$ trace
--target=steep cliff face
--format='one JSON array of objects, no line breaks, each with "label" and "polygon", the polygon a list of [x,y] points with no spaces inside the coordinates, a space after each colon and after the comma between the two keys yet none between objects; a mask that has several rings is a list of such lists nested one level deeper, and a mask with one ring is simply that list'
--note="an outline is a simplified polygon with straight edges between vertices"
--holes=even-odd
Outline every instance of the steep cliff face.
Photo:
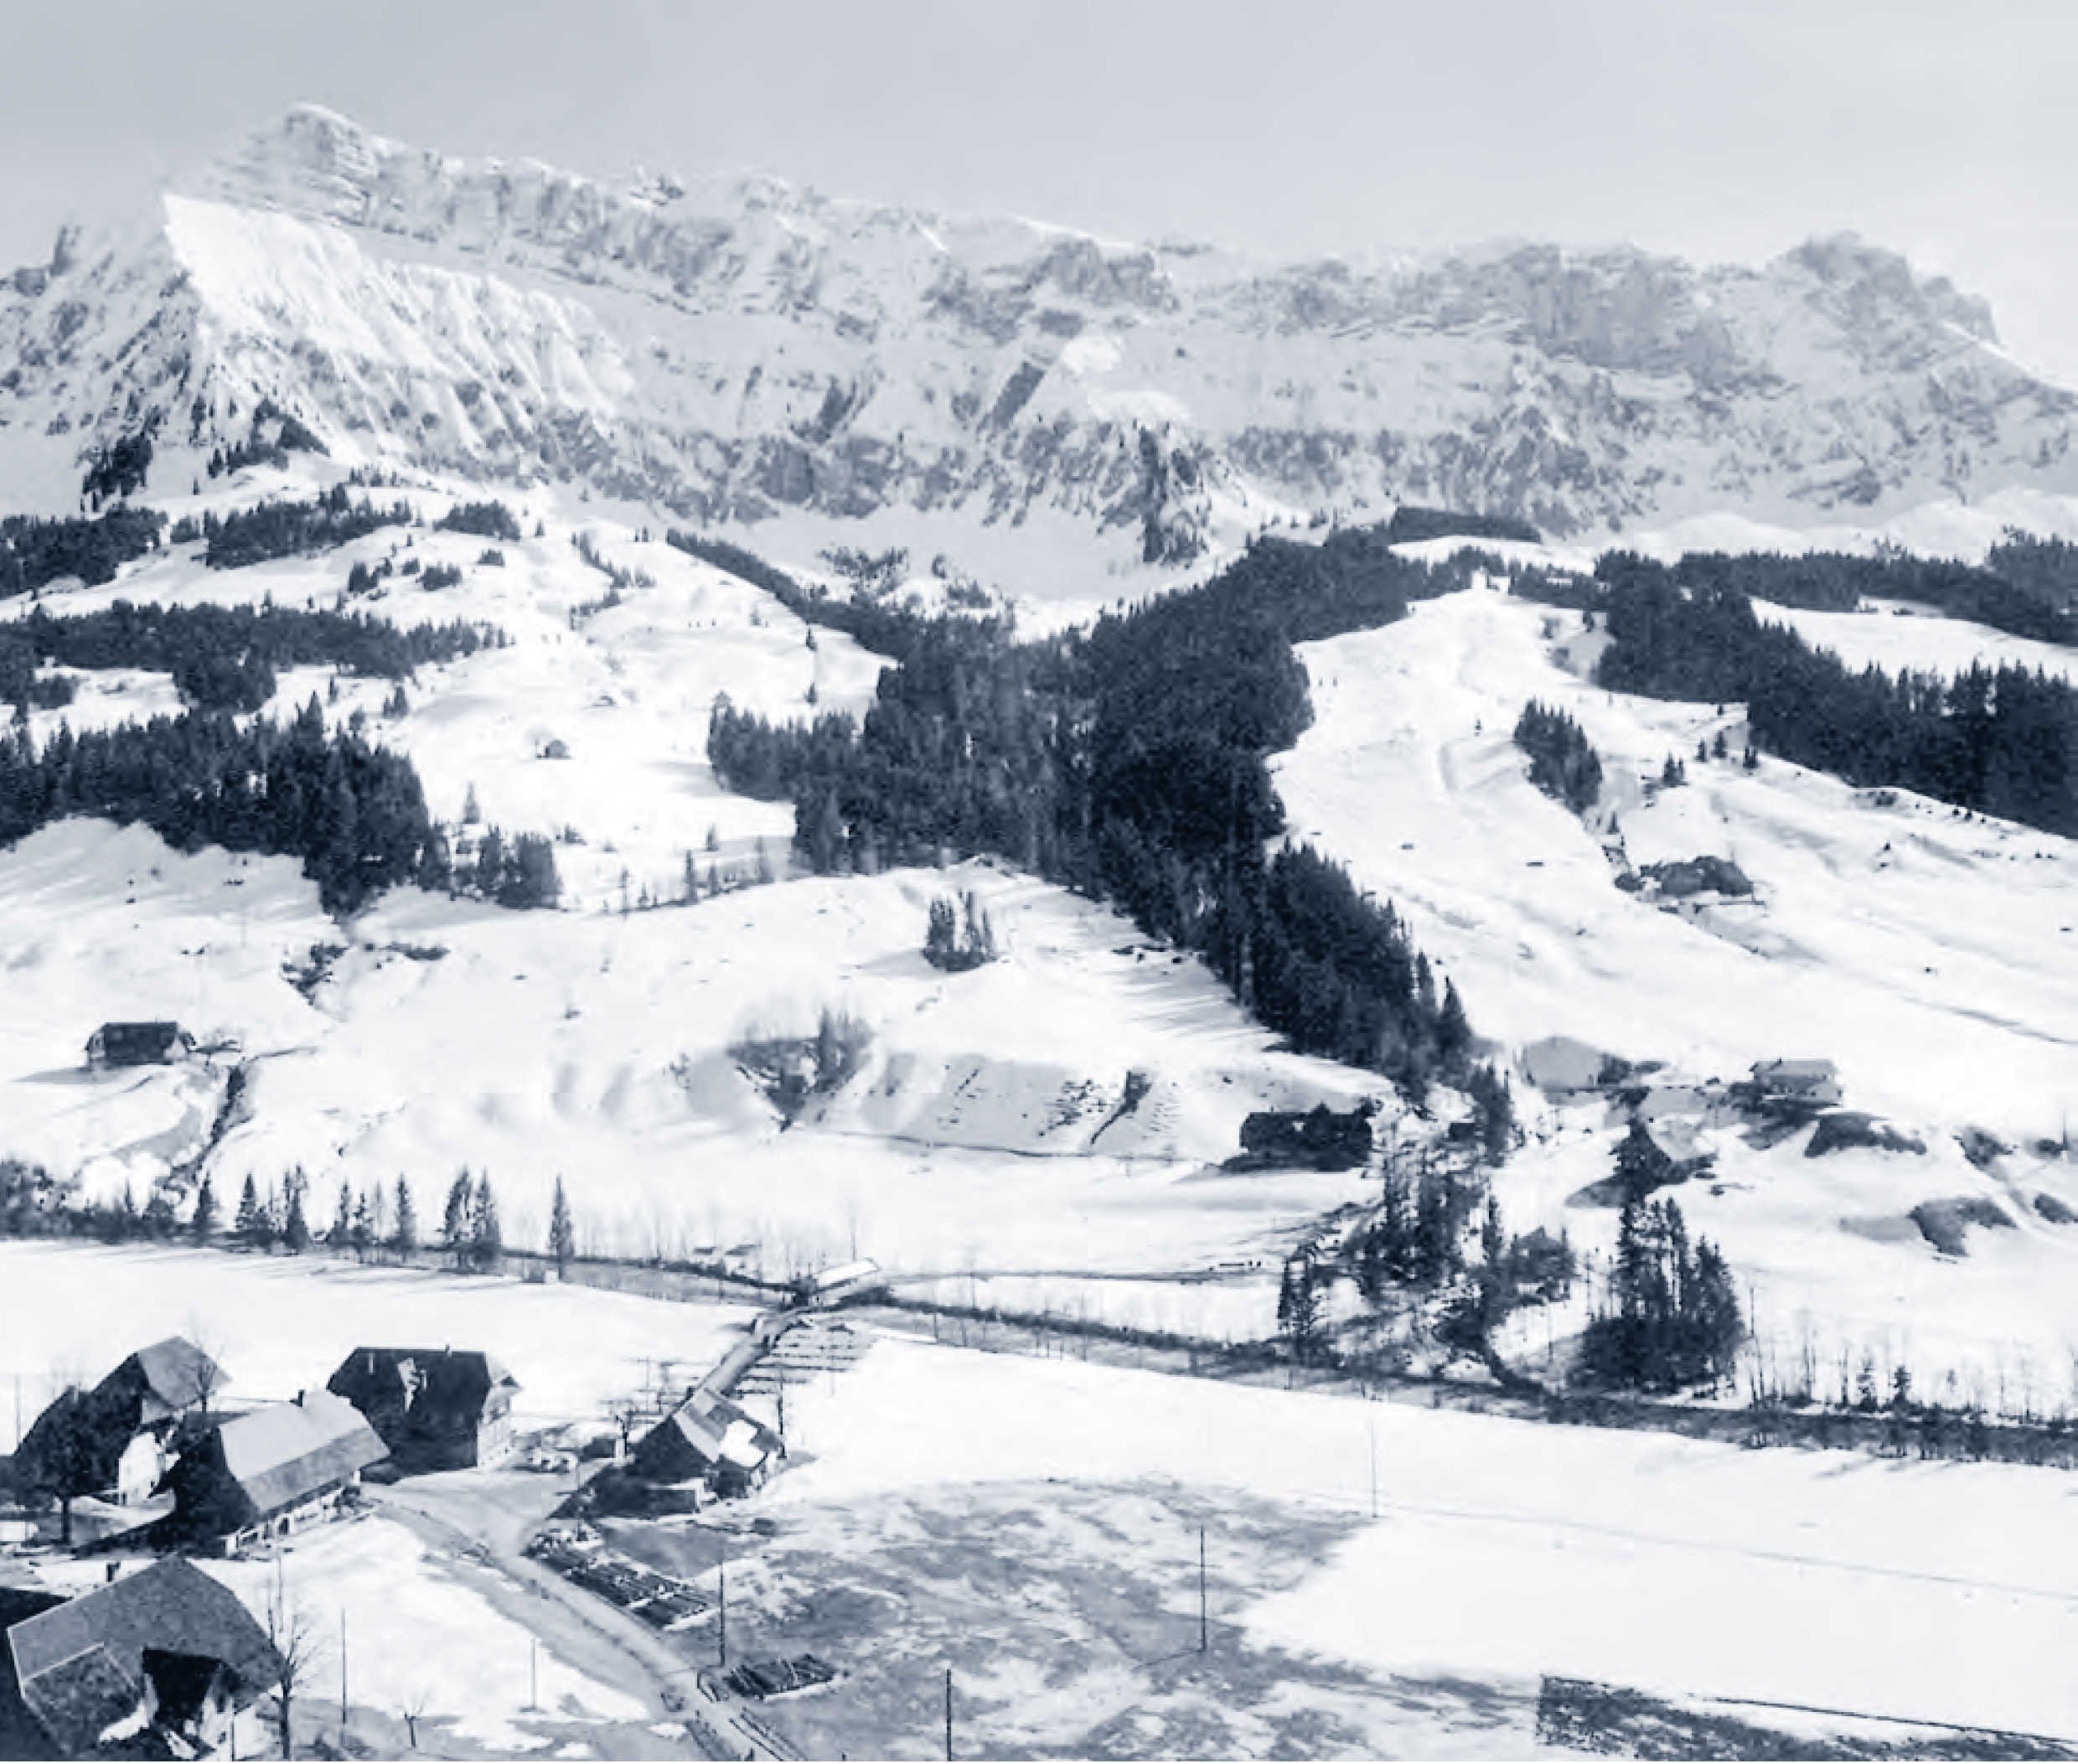
[{"label": "steep cliff face", "polygon": [[0,282],[0,464],[9,506],[65,506],[118,438],[150,432],[153,480],[184,488],[212,453],[246,442],[261,403],[297,417],[341,463],[393,464],[504,481],[571,480],[705,523],[956,515],[969,528],[1063,524],[1119,566],[1185,564],[1269,521],[1382,515],[1402,499],[1521,515],[1557,535],[1592,537],[1728,508],[1787,524],[1885,515],[1938,497],[1972,499],[2012,484],[2078,491],[2070,442],[2078,401],[2003,354],[1984,306],[1850,235],[1812,242],[1763,269],[1701,268],[1627,248],[1582,255],[1534,244],[1411,263],[1253,266],[1203,246],[1120,246],[1021,220],[959,220],[831,199],[767,178],[644,178],[613,187],[533,163],[465,163],[383,140],[325,111],[302,107],[253,140],[240,158],[167,198],[151,226],[90,251],[67,241],[51,265]]}]

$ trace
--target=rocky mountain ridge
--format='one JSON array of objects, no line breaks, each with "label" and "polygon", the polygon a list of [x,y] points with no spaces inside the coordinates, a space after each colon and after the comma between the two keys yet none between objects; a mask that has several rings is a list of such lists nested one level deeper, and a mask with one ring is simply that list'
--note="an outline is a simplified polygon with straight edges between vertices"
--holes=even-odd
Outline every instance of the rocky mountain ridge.
[{"label": "rocky mountain ridge", "polygon": [[1985,304],[1850,235],[1810,242],[1761,269],[1702,268],[1628,247],[1583,253],[1530,243],[1426,260],[1257,266],[1207,246],[1116,245],[1024,220],[956,219],[830,199],[768,178],[645,176],[614,186],[530,162],[463,162],[385,140],[327,111],[303,106],[175,194],[132,236],[90,248],[68,235],[49,265],[0,281],[0,470],[9,507],[65,508],[120,439],[151,436],[150,484],[185,489],[213,456],[250,441],[256,410],[293,416],[339,461],[511,483],[566,481],[711,526],[806,522],[824,535],[1013,534],[1029,521],[1067,536],[1115,573],[1197,563],[1266,525],[1380,516],[1402,499],[1507,515],[1585,541],[1728,509],[1791,526],[1882,517],[1941,498],[1971,502],[2010,486],[2078,492],[2070,444],[2078,400],[2003,354]]}]

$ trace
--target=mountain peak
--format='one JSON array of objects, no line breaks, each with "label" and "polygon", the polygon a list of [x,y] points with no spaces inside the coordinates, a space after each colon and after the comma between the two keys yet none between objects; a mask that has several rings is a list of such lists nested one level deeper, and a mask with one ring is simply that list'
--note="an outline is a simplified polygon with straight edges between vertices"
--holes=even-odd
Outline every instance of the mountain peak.
[{"label": "mountain peak", "polygon": [[1879,306],[1905,313],[1921,321],[1951,324],[1983,343],[1997,344],[1998,335],[1990,304],[1983,298],[1959,291],[1946,276],[1920,276],[1902,254],[1871,244],[1852,230],[1810,239],[1786,255],[1783,263],[1809,273],[1826,287],[1863,308],[1863,316]]}]

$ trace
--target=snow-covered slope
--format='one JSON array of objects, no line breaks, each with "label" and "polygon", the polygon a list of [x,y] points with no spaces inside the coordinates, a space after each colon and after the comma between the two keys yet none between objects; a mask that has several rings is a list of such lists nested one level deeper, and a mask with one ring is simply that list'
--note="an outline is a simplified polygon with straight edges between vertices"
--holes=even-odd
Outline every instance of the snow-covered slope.
[{"label": "snow-covered slope", "polygon": [[2078,480],[2069,446],[2076,401],[2003,354],[1983,305],[1849,235],[1810,243],[1760,271],[1700,268],[1629,249],[1579,254],[1533,245],[1412,261],[1253,265],[1206,246],[1116,245],[1023,221],[958,219],[835,200],[755,176],[606,184],[529,162],[463,162],[375,137],[333,113],[306,106],[258,135],[236,162],[188,182],[147,225],[0,283],[0,475],[18,506],[69,506],[96,450],[151,426],[154,492],[186,487],[212,450],[244,440],[262,398],[297,416],[343,461],[582,486],[695,522],[763,526],[797,561],[831,541],[902,544],[1021,592],[1104,597],[1105,579],[1213,557],[1249,530],[1337,514],[1382,515],[1400,499],[1520,515],[1561,535],[1645,530],[1726,512],[1796,529],[2029,490],[2056,525]]},{"label": "snow-covered slope", "polygon": [[[1860,790],[1770,758],[1745,771],[1742,707],[1657,702],[1601,691],[1580,677],[1599,641],[1574,614],[1477,589],[1419,605],[1404,623],[1304,647],[1316,721],[1274,770],[1296,835],[1313,840],[1403,914],[1416,941],[1455,980],[1480,1029],[1512,1052],[1558,1034],[1659,1071],[1672,1142],[1718,1158],[1712,1178],[1679,1191],[1691,1227],[1722,1244],[1758,1297],[1761,1333],[1789,1363],[1797,1337],[1911,1367],[1922,1389],[2024,1361],[2060,1391],[2065,1342],[2078,1338],[2078,1234],[2037,1204],[2078,1209],[2078,1178],[2060,1149],[2078,1099],[2078,852],[2071,841],[1894,791]],[[1834,1061],[1850,1109],[1874,1112],[1922,1144],[1920,1153],[1856,1149],[1809,1158],[1810,1128],[1768,1144],[1693,1087],[1747,1079],[1755,1063],[1782,1058]],[[1607,1177],[1623,1120],[1599,1098],[1551,1110],[1501,1177],[1508,1216],[1600,1242],[1610,1216],[1579,1204],[1579,1192]],[[1798,628],[1860,659],[1951,671],[1977,656],[2003,660],[2011,639],[1949,620],[1797,613]],[[1510,732],[1531,698],[1565,711],[1584,728],[1605,768],[1601,804],[1585,822],[1534,789]],[[1657,899],[1616,887],[1622,872],[1707,855],[1732,861],[1754,883],[1751,898]],[[2005,1227],[1969,1233],[1965,1259],[1937,1257],[1906,1215],[1921,1203],[1953,1199],[1988,1206]],[[1974,1167],[1962,1148],[1972,1128],[2005,1149]],[[1695,748],[1723,731],[1732,757],[1699,761]],[[1667,757],[1686,759],[1687,784],[1659,788]]]}]

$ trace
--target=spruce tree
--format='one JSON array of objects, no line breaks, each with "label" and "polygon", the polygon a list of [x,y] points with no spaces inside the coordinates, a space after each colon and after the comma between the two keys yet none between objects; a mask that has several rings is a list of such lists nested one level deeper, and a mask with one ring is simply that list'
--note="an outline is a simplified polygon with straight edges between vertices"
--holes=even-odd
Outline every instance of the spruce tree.
[{"label": "spruce tree", "polygon": [[406,1178],[401,1175],[397,1177],[395,1228],[390,1241],[391,1249],[401,1256],[409,1257],[418,1247],[418,1227],[415,1203]]},{"label": "spruce tree", "polygon": [[1310,1246],[1301,1245],[1285,1261],[1281,1279],[1278,1316],[1279,1328],[1290,1342],[1294,1360],[1301,1366],[1312,1363],[1320,1337],[1320,1306],[1315,1284],[1315,1266]]},{"label": "spruce tree", "polygon": [[287,1187],[284,1221],[281,1239],[291,1254],[301,1254],[310,1245],[311,1235],[305,1213],[303,1198],[305,1186],[299,1170],[292,1177]]},{"label": "spruce tree", "polygon": [[559,1277],[566,1277],[569,1265],[575,1256],[574,1226],[567,1203],[562,1179],[559,1174],[556,1181],[548,1249],[556,1263]]},{"label": "spruce tree", "polygon": [[472,1264],[481,1270],[494,1270],[502,1264],[503,1245],[502,1231],[496,1202],[487,1172],[478,1178],[470,1218],[469,1254]]},{"label": "spruce tree", "polygon": [[271,1234],[267,1229],[253,1177],[249,1173],[246,1179],[235,1218],[234,1234],[240,1247],[251,1249],[264,1247]]},{"label": "spruce tree", "polygon": [[447,1199],[441,1233],[441,1250],[454,1257],[457,1267],[464,1266],[471,1242],[473,1218],[473,1183],[466,1166],[454,1178]]},{"label": "spruce tree", "polygon": [[339,1187],[334,1222],[328,1237],[329,1244],[335,1251],[343,1250],[350,1244],[354,1214],[354,1201],[349,1185],[343,1177]]},{"label": "spruce tree", "polygon": [[349,1225],[347,1240],[358,1259],[364,1261],[375,1236],[369,1197],[364,1191],[357,1198]]},{"label": "spruce tree", "polygon": [[218,1205],[209,1175],[205,1172],[201,1180],[189,1228],[191,1237],[196,1244],[206,1246],[213,1239],[218,1225]]}]

